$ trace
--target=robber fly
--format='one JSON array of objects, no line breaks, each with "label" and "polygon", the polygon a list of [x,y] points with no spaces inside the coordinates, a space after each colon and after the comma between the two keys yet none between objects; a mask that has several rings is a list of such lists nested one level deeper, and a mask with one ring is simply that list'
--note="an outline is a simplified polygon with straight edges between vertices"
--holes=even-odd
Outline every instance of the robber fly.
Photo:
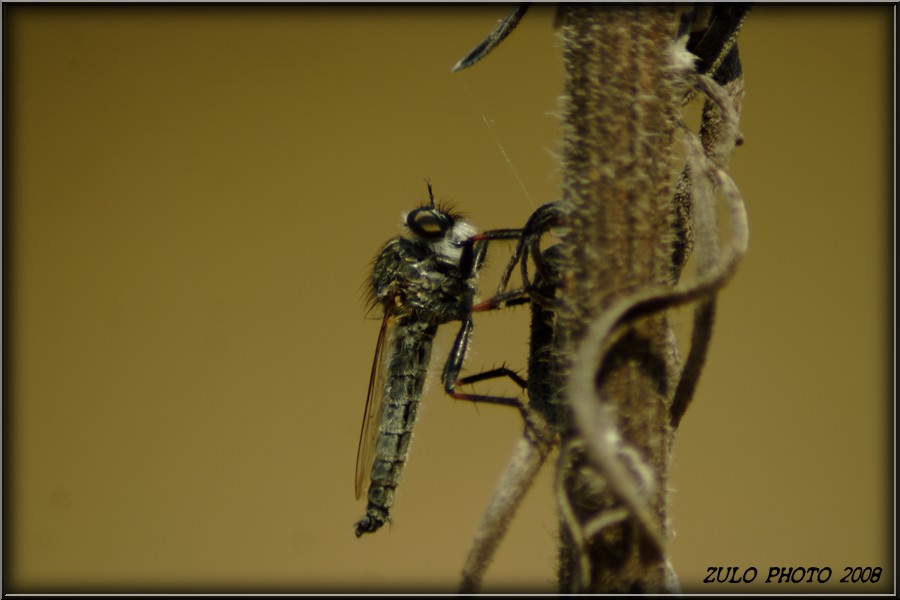
[{"label": "robber fly", "polygon": [[453,321],[461,321],[461,327],[443,370],[442,383],[448,394],[457,399],[489,402],[519,406],[518,400],[460,393],[456,387],[468,379],[458,380],[473,328],[471,310],[476,292],[476,277],[484,261],[488,243],[493,240],[518,238],[522,230],[512,229],[492,230],[477,235],[474,227],[458,214],[435,204],[430,180],[428,184],[429,204],[409,212],[404,219],[406,235],[390,240],[376,258],[371,277],[370,305],[383,307],[383,317],[371,373],[356,462],[355,491],[358,500],[368,488],[366,514],[355,525],[356,536],[376,531],[388,521],[396,487],[407,458],[420,398],[423,390],[434,338],[438,326]]}]

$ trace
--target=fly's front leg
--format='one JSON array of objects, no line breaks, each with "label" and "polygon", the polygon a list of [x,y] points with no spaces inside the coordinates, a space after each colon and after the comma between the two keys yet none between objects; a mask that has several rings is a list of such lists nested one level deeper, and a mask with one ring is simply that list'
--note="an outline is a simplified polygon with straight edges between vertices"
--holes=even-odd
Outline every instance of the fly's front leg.
[{"label": "fly's front leg", "polygon": [[466,276],[470,276],[478,272],[484,264],[485,259],[489,242],[501,240],[517,240],[521,238],[522,233],[522,229],[498,229],[494,230],[489,230],[473,236],[459,243],[462,250],[460,261],[460,271]]},{"label": "fly's front leg", "polygon": [[[550,202],[539,207],[529,218],[524,228],[516,229],[490,230],[471,238],[466,242],[478,245],[485,244],[484,248],[471,249],[472,261],[476,266],[476,270],[481,268],[486,250],[486,242],[495,239],[516,239],[517,243],[514,252],[504,269],[500,277],[495,297],[478,305],[480,310],[489,310],[496,307],[485,308],[489,303],[496,304],[506,302],[504,306],[524,303],[527,299],[520,302],[506,301],[506,297],[520,296],[526,287],[531,290],[532,286],[527,267],[527,259],[529,252],[537,270],[541,275],[546,271],[541,256],[540,242],[543,235],[554,227],[562,224],[562,209],[559,202]],[[510,292],[506,290],[516,265],[520,263],[523,289]]]},{"label": "fly's front leg", "polygon": [[[518,238],[515,250],[501,275],[496,295],[473,306],[471,312],[478,312],[492,310],[532,302],[548,308],[553,308],[553,299],[541,293],[540,288],[544,287],[535,283],[530,277],[527,266],[529,254],[534,264],[538,279],[549,280],[551,269],[545,264],[541,247],[541,239],[549,230],[562,224],[562,210],[559,202],[550,202],[539,207],[529,218],[524,228],[520,230],[496,230],[506,232],[518,231]],[[510,291],[505,290],[517,263],[521,266],[522,288]],[[489,236],[495,232],[489,231],[482,234]],[[472,240],[478,240],[479,236],[473,236]]]},{"label": "fly's front leg", "polygon": [[[530,289],[532,285],[528,272],[526,255],[529,251],[538,273],[545,275],[547,270],[543,262],[540,244],[541,239],[549,230],[562,224],[562,208],[559,202],[550,202],[539,207],[529,218],[523,229],[516,255],[521,255],[521,273],[523,286]],[[527,244],[528,250],[523,250]]]}]

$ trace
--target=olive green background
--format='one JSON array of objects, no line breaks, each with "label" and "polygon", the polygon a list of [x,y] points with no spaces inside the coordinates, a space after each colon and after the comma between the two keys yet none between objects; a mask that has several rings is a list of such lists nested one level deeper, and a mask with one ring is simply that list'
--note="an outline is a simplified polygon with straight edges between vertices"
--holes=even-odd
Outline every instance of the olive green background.
[{"label": "olive green background", "polygon": [[[483,508],[521,429],[520,417],[507,409],[452,401],[431,383],[390,527],[359,540],[351,529],[365,508],[352,492],[353,463],[379,321],[364,317],[363,290],[371,260],[386,240],[399,232],[400,213],[426,200],[424,177],[481,229],[520,226],[537,205],[557,197],[559,186],[560,37],[550,7],[534,8],[497,52],[469,71],[451,75],[448,69],[507,13],[508,7],[211,6],[83,7],[6,6],[6,10],[4,457],[5,591],[452,591]],[[740,40],[747,85],[742,126],[746,142],[734,155],[731,172],[746,197],[751,229],[750,251],[722,297],[709,362],[677,439],[671,474],[672,559],[686,591],[886,591],[892,588],[891,219],[891,7],[760,7],[751,12]],[[485,578],[485,591],[553,591],[556,528],[550,470],[546,468],[522,507]],[[501,362],[524,368],[528,311],[478,316],[469,372]],[[762,586],[770,566],[831,567],[828,586]],[[758,586],[701,584],[709,566],[756,567]],[[879,585],[837,584],[847,566],[884,568]],[[449,325],[440,332],[432,366],[437,372],[456,332]],[[489,290],[509,250],[500,244],[482,280]],[[676,313],[682,335],[689,334],[690,314]]]}]

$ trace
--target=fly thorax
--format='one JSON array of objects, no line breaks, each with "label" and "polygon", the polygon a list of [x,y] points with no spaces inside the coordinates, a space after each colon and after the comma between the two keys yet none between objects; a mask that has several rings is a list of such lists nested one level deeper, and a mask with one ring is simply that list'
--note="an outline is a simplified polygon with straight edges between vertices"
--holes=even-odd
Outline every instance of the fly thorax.
[{"label": "fly thorax", "polygon": [[405,215],[404,224],[407,235],[398,239],[385,263],[392,263],[393,267],[384,271],[391,273],[386,282],[389,294],[402,297],[401,306],[392,307],[395,314],[408,314],[435,325],[463,318],[474,294],[474,280],[469,262],[463,255],[468,241],[477,231],[474,227],[458,215],[431,205],[418,208]]}]

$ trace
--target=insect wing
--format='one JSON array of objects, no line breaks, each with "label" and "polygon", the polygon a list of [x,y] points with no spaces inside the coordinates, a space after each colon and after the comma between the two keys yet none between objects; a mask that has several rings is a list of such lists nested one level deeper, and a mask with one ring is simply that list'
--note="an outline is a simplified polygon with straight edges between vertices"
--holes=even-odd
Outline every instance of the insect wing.
[{"label": "insect wing", "polygon": [[390,311],[386,311],[379,333],[370,378],[362,426],[360,436],[357,456],[355,478],[355,495],[358,500],[366,490],[370,482],[370,477],[379,431],[379,423],[383,406],[385,382],[385,362],[383,352],[390,338],[394,322]]}]

